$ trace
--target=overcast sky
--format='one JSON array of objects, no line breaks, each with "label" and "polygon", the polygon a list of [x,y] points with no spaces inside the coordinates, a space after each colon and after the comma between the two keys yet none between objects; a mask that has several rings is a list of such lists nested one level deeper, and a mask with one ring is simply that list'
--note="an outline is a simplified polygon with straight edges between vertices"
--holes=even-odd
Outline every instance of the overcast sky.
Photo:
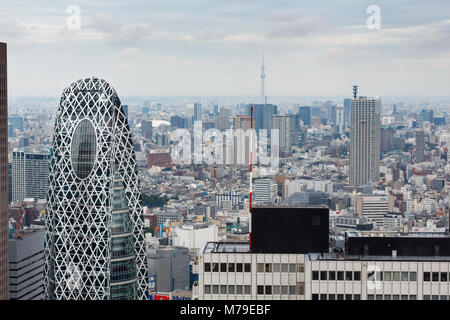
[{"label": "overcast sky", "polygon": [[[450,0],[391,0],[387,1],[325,0],[304,1],[300,0],[156,0],[99,1],[0,0],[0,42],[8,42],[9,76],[9,92],[10,96],[25,95],[41,95],[60,96],[63,89],[75,80],[93,75],[104,78],[114,86],[120,95],[258,95],[260,86],[259,77],[262,52],[266,52],[266,95],[284,94],[303,95],[350,94],[353,82],[359,83],[363,95],[450,95]],[[369,30],[365,24],[369,15],[365,12],[369,5],[378,5],[381,11],[381,30]],[[68,5],[77,5],[81,10],[81,30],[67,29]]]}]

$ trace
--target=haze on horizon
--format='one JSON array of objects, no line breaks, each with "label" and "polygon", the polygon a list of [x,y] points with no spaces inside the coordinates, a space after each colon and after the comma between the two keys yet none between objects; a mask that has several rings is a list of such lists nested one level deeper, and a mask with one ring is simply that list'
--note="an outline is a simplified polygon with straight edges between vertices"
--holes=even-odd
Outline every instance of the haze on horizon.
[{"label": "haze on horizon", "polygon": [[[363,89],[361,93],[392,96],[422,95],[427,96],[449,96],[450,77],[450,2],[443,0],[432,0],[425,2],[417,0],[381,1],[341,1],[321,0],[317,1],[219,0],[152,0],[149,4],[136,0],[126,1],[81,1],[67,2],[43,0],[38,3],[30,0],[7,1],[0,0],[0,42],[8,42],[9,96],[59,96],[64,88],[76,80],[94,75],[106,79],[122,96],[193,95],[259,95],[261,56],[265,52],[266,95],[348,95],[352,84],[356,81]],[[374,3],[381,9],[381,30],[369,30],[365,24],[369,15],[365,10]],[[81,8],[81,30],[67,29],[67,7],[72,4]]]}]

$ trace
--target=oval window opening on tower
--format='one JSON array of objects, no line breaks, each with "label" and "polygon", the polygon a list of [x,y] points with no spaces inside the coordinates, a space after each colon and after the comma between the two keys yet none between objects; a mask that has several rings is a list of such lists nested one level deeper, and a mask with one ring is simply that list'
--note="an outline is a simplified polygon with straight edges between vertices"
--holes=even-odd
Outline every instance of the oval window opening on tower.
[{"label": "oval window opening on tower", "polygon": [[71,151],[71,161],[73,169],[76,175],[80,179],[86,179],[91,173],[95,164],[96,156],[96,143],[97,137],[92,123],[87,119],[81,120],[76,128],[72,138]]}]

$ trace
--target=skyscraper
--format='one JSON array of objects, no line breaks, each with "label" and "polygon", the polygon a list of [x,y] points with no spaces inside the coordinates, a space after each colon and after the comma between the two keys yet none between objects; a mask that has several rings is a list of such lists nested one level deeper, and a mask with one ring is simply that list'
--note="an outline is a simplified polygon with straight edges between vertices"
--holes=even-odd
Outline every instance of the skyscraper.
[{"label": "skyscraper", "polygon": [[281,152],[287,152],[291,149],[289,148],[296,143],[295,119],[293,116],[287,115],[273,115],[271,118],[271,129],[275,129],[279,130],[279,144]]},{"label": "skyscraper", "polygon": [[351,100],[351,139],[350,162],[350,184],[354,186],[359,186],[364,185],[370,182],[378,182],[379,178],[380,139],[380,112],[381,100],[378,98],[359,97]]},{"label": "skyscraper", "polygon": [[234,149],[234,164],[250,165],[250,141],[251,117],[244,115],[236,115],[233,119],[234,135],[234,139],[233,143]]},{"label": "skyscraper", "polygon": [[117,93],[106,81],[93,77],[75,82],[64,90],[55,121],[47,203],[44,279],[44,299],[147,299],[147,265],[143,227],[143,211],[141,205],[138,176],[136,161],[130,130]]},{"label": "skyscraper", "polygon": [[36,152],[28,150],[13,150],[12,165],[12,202],[20,202],[27,198],[41,199],[45,199],[48,191],[48,175],[50,156],[47,152]]},{"label": "skyscraper", "polygon": [[299,106],[298,114],[303,123],[304,126],[309,126],[311,123],[311,107],[307,106],[301,106],[300,108]]},{"label": "skyscraper", "polygon": [[251,106],[253,106],[253,120],[254,128],[258,134],[260,129],[267,129],[270,136],[271,120],[272,115],[278,114],[276,105],[268,104],[255,104],[253,105],[247,105],[247,115],[250,116],[251,114]]},{"label": "skyscraper", "polygon": [[419,130],[415,132],[416,148],[416,162],[419,163],[424,162],[425,160],[424,152],[425,150],[425,139],[424,131],[420,130]]},{"label": "skyscraper", "polygon": [[194,112],[193,121],[202,121],[202,108],[201,103],[194,103]]},{"label": "skyscraper", "polygon": [[8,246],[8,134],[7,103],[8,99],[7,94],[7,47],[6,43],[0,43],[0,300],[5,300],[9,299],[9,277]]}]

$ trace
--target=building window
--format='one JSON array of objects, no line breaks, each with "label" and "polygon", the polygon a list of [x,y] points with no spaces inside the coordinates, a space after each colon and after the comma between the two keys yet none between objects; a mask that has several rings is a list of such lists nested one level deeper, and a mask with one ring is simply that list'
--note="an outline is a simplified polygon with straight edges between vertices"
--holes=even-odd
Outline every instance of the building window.
[{"label": "building window", "polygon": [[417,273],[415,272],[410,272],[410,276],[409,280],[412,281],[417,281]]},{"label": "building window", "polygon": [[441,300],[447,300],[447,296],[446,295],[442,295],[441,298]]},{"label": "building window", "polygon": [[296,272],[296,264],[289,264],[289,272],[294,273]]},{"label": "building window", "polygon": [[439,272],[433,272],[432,275],[432,281],[434,282],[438,282],[439,280]]},{"label": "building window", "polygon": [[385,271],[384,273],[384,277],[385,281],[391,281],[392,279],[392,272],[388,271]]},{"label": "building window", "polygon": [[319,280],[319,272],[317,271],[312,271],[312,280]]},{"label": "building window", "polygon": [[325,294],[320,294],[320,300],[327,300],[327,295]]},{"label": "building window", "polygon": [[345,277],[346,281],[352,281],[352,275],[353,275],[351,271],[346,271],[345,273]]},{"label": "building window", "polygon": [[394,273],[393,271],[393,281],[400,281],[400,272],[395,271]]},{"label": "building window", "polygon": [[287,295],[288,293],[288,286],[283,285],[282,287],[281,285],[281,294],[283,295]]},{"label": "building window", "polygon": [[333,294],[329,294],[329,300],[336,300],[336,296]]},{"label": "building window", "polygon": [[243,264],[241,263],[237,263],[236,266],[236,272],[243,272]]},{"label": "building window", "polygon": [[213,288],[213,294],[219,294],[219,286],[217,285],[213,285],[212,290]]},{"label": "building window", "polygon": [[297,272],[302,273],[304,272],[304,264],[297,264]]},{"label": "building window", "polygon": [[233,285],[228,285],[228,294],[235,294],[235,286]]},{"label": "building window", "polygon": [[272,287],[273,286],[267,285],[265,287],[265,294],[268,295],[272,295]]},{"label": "building window", "polygon": [[204,263],[204,272],[210,272],[211,270],[211,264],[209,263]]},{"label": "building window", "polygon": [[219,270],[219,264],[217,263],[212,263],[212,271],[214,272],[218,272]]},{"label": "building window", "polygon": [[430,300],[430,295],[424,295],[424,300]]},{"label": "building window", "polygon": [[350,294],[346,294],[345,296],[345,300],[352,300],[352,295]]},{"label": "building window", "polygon": [[236,294],[243,294],[243,286],[241,285],[236,285]]},{"label": "building window", "polygon": [[226,272],[227,270],[226,266],[228,265],[225,263],[220,263],[220,272]]},{"label": "building window", "polygon": [[249,263],[245,263],[244,266],[244,271],[247,272],[251,272],[251,264]]},{"label": "building window", "polygon": [[329,271],[329,280],[336,280],[336,272],[334,271]]},{"label": "building window", "polygon": [[410,295],[409,298],[409,300],[417,300],[417,299],[416,295]]},{"label": "building window", "polygon": [[383,300],[383,295],[376,295],[376,300]]},{"label": "building window", "polygon": [[391,295],[384,295],[384,300],[391,300],[392,296],[391,298]]},{"label": "building window", "polygon": [[447,282],[448,280],[448,276],[447,272],[441,272],[441,281],[443,282]]},{"label": "building window", "polygon": [[337,274],[337,280],[342,281],[344,280],[344,272],[342,271],[338,271]]},{"label": "building window", "polygon": [[209,285],[205,285],[204,288],[204,293],[207,294],[211,294],[211,286]]},{"label": "building window", "polygon": [[282,263],[281,266],[281,272],[288,272],[288,264],[286,263]]},{"label": "building window", "polygon": [[317,294],[312,294],[312,300],[319,300],[319,295]]},{"label": "building window", "polygon": [[342,294],[337,294],[337,300],[344,300],[344,295]]},{"label": "building window", "polygon": [[227,294],[227,285],[221,285],[220,288],[220,294]]},{"label": "building window", "polygon": [[280,293],[280,286],[276,285],[278,286],[273,286],[273,294],[275,295],[279,295]]},{"label": "building window", "polygon": [[402,272],[401,275],[401,281],[408,281],[408,272]]},{"label": "building window", "polygon": [[430,281],[431,279],[430,272],[424,272],[424,278],[423,276],[424,280],[425,281]]},{"label": "building window", "polygon": [[439,300],[439,296],[437,295],[432,295],[432,300]]},{"label": "building window", "polygon": [[398,295],[393,295],[392,298],[392,300],[400,300],[400,296]]},{"label": "building window", "polygon": [[266,263],[265,266],[265,272],[272,272],[272,264],[270,263]]},{"label": "building window", "polygon": [[245,285],[244,288],[244,292],[246,295],[250,295],[251,293],[251,286],[249,285]]},{"label": "building window", "polygon": [[408,295],[401,295],[401,300],[408,300]]},{"label": "building window", "polygon": [[327,280],[327,271],[320,271],[320,280]]},{"label": "building window", "polygon": [[274,263],[273,266],[273,272],[280,272],[280,264],[278,263]]},{"label": "building window", "polygon": [[304,282],[297,282],[297,294],[300,295],[304,295],[305,293],[305,286]]},{"label": "building window", "polygon": [[289,295],[296,295],[296,287],[295,285],[293,286],[289,286]]},{"label": "building window", "polygon": [[257,294],[259,295],[263,295],[264,293],[264,286],[260,285],[258,285],[257,288]]},{"label": "building window", "polygon": [[360,300],[360,294],[355,294],[354,296],[354,300]]},{"label": "building window", "polygon": [[359,271],[355,271],[354,274],[354,280],[356,281],[360,281],[361,279],[361,272]]},{"label": "building window", "polygon": [[374,300],[374,295],[368,295],[368,300]]},{"label": "building window", "polygon": [[257,272],[264,272],[264,264],[262,263],[258,263],[257,266]]},{"label": "building window", "polygon": [[228,266],[228,272],[235,272],[235,264],[233,263],[229,263]]}]

